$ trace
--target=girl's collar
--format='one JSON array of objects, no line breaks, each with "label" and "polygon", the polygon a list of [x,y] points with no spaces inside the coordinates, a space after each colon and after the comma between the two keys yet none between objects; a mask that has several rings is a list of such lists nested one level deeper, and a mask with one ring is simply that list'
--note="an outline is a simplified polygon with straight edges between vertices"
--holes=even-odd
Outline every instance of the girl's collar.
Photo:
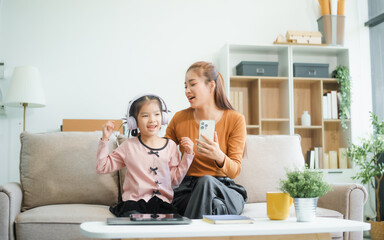
[{"label": "girl's collar", "polygon": [[150,150],[157,151],[163,150],[168,144],[169,140],[168,138],[164,137],[162,138],[166,139],[166,142],[163,147],[159,148],[152,148],[143,143],[143,141],[141,139],[141,135],[140,135],[137,137],[140,143],[145,147]]}]

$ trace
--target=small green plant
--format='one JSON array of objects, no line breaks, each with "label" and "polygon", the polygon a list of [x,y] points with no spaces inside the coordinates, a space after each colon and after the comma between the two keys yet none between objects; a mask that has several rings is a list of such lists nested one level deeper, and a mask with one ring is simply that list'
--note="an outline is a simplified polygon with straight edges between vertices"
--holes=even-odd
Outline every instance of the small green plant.
[{"label": "small green plant", "polygon": [[332,189],[330,185],[323,180],[323,173],[318,171],[314,171],[307,168],[302,170],[298,169],[291,170],[287,170],[287,179],[280,180],[280,190],[284,192],[289,194],[293,198],[313,198],[322,196]]},{"label": "small green plant", "polygon": [[361,183],[366,184],[370,184],[375,191],[376,203],[376,221],[381,221],[380,206],[381,208],[380,199],[380,187],[384,174],[384,167],[383,163],[381,159],[384,153],[384,121],[379,121],[378,116],[371,112],[371,122],[374,129],[372,134],[368,137],[361,140],[359,145],[353,143],[347,150],[347,155],[355,164],[357,171],[356,175],[351,178],[361,180]]},{"label": "small green plant", "polygon": [[341,97],[339,104],[339,108],[340,110],[339,115],[343,129],[347,129],[348,127],[347,122],[346,120],[350,118],[351,95],[351,81],[348,67],[344,66],[338,66],[332,73],[332,77],[336,78],[339,86],[339,90]]}]

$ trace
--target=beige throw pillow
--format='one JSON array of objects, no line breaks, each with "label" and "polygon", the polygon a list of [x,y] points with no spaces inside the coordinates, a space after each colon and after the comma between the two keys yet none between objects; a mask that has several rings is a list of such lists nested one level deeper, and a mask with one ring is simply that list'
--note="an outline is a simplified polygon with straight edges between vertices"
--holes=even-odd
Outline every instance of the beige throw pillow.
[{"label": "beige throw pillow", "polygon": [[242,169],[240,175],[235,180],[235,182],[244,186],[247,191],[249,203],[262,202],[266,202],[266,192],[271,191],[278,191],[280,180],[286,176],[286,168],[304,167],[304,160],[300,143],[300,135],[270,135],[266,136],[262,135],[248,135],[246,141],[246,147],[244,157],[242,161]]}]

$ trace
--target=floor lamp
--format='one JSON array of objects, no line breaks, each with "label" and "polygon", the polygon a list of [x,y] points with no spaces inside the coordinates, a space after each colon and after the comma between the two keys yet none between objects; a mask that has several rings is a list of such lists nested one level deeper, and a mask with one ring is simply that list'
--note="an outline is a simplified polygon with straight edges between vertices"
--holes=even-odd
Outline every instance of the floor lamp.
[{"label": "floor lamp", "polygon": [[10,86],[6,97],[4,102],[6,106],[15,107],[24,107],[23,124],[23,131],[25,131],[26,113],[26,108],[29,107],[35,108],[38,107],[45,107],[45,99],[42,86],[38,69],[34,67],[28,66],[23,66],[21,67],[16,67],[14,70],[13,75],[11,79]]}]

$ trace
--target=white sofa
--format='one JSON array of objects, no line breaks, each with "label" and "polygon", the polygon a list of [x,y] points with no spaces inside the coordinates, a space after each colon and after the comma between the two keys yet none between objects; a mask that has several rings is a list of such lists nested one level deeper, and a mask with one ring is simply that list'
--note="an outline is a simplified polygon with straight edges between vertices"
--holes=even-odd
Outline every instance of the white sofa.
[{"label": "white sofa", "polygon": [[[21,137],[20,171],[21,183],[10,183],[0,186],[0,240],[31,240],[60,239],[71,240],[88,239],[80,234],[79,224],[85,221],[103,221],[113,216],[108,209],[110,205],[117,203],[121,193],[119,173],[100,175],[95,173],[96,151],[101,132],[67,132],[32,134],[24,132]],[[266,192],[277,190],[280,178],[285,177],[285,167],[302,166],[304,162],[301,152],[299,136],[252,136],[247,137],[246,149],[243,161],[241,175],[234,180],[247,188],[249,199],[242,214],[253,217],[266,217]],[[363,186],[356,184],[335,185],[333,191],[319,199],[317,215],[322,216],[350,219],[363,221],[363,206],[366,200],[367,194]],[[348,233],[332,233],[333,239],[362,239],[362,232]],[[116,139],[111,138],[111,148],[115,145]],[[290,213],[294,216],[293,206]]]}]

